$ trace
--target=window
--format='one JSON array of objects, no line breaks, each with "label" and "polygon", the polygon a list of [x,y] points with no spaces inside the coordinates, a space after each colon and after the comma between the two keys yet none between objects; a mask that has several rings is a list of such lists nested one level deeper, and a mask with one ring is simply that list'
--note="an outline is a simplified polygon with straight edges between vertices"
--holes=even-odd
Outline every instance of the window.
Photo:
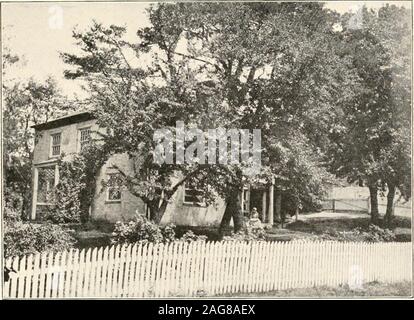
[{"label": "window", "polygon": [[88,143],[90,142],[91,138],[91,131],[90,127],[88,128],[84,128],[79,130],[79,151],[81,152]]},{"label": "window", "polygon": [[59,156],[61,152],[61,133],[56,133],[51,135],[51,155],[52,157],[57,156]]},{"label": "window", "polygon": [[119,173],[110,173],[112,174],[108,174],[107,189],[107,201],[112,202],[120,202],[121,200],[121,189],[122,181],[121,177]]},{"label": "window", "polygon": [[190,204],[205,205],[204,193],[202,189],[197,188],[193,185],[189,183],[185,183],[184,186],[184,203]]},{"label": "window", "polygon": [[49,204],[53,201],[55,182],[55,165],[50,167],[44,167],[38,168],[38,179],[37,200],[37,204]]}]

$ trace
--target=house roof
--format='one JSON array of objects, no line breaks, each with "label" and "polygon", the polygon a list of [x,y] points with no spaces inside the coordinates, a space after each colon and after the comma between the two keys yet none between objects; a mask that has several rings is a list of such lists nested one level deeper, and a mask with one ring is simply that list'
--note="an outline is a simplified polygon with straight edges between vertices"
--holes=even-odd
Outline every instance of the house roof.
[{"label": "house roof", "polygon": [[33,128],[37,130],[44,130],[56,128],[67,125],[81,122],[93,119],[95,119],[95,118],[90,111],[79,111],[81,112],[72,113],[49,121],[44,123],[38,124],[31,126],[31,128]]}]

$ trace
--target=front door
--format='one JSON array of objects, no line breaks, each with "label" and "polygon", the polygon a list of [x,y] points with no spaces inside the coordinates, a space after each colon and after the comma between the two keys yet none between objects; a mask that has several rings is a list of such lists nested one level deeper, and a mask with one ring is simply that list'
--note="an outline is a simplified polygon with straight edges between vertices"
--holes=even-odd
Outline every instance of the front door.
[{"label": "front door", "polygon": [[263,209],[264,205],[263,200],[264,190],[256,189],[251,189],[250,192],[250,197],[249,202],[250,206],[250,210],[251,212],[253,208],[256,208],[259,214],[259,217],[262,222],[264,222],[264,219],[265,213]]},{"label": "front door", "polygon": [[242,212],[243,216],[249,217],[250,213],[250,189],[247,187],[245,187],[242,192]]}]

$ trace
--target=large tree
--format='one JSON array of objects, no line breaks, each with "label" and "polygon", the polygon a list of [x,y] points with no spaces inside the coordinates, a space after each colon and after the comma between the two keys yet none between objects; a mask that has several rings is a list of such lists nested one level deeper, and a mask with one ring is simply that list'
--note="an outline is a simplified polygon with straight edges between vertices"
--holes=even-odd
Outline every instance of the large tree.
[{"label": "large tree", "polygon": [[375,36],[379,38],[389,57],[389,64],[385,67],[389,72],[391,79],[388,104],[389,116],[386,120],[388,142],[383,146],[380,158],[382,175],[380,180],[387,185],[387,208],[385,216],[385,222],[389,225],[392,221],[393,213],[393,207],[396,190],[400,191],[401,196],[408,200],[411,195],[411,85],[411,63],[412,59],[411,42],[412,41],[411,32],[412,27],[411,20],[411,11],[405,8],[392,5],[388,5],[379,9],[376,19],[371,20],[370,28]]},{"label": "large tree", "polygon": [[[196,127],[202,130],[221,127],[226,128],[260,129],[262,137],[262,172],[270,183],[272,174],[278,177],[277,183],[299,194],[307,189],[297,183],[312,174],[312,168],[303,175],[301,170],[306,162],[317,171],[324,171],[320,158],[328,124],[335,108],[352,94],[352,74],[347,67],[349,63],[335,52],[336,35],[333,28],[338,16],[318,3],[181,3],[154,5],[148,11],[151,26],[138,30],[136,43],[129,43],[123,40],[125,29],[115,26],[105,27],[96,22],[88,32],[75,32],[74,36],[83,51],[83,55],[63,54],[64,61],[75,67],[65,73],[67,77],[83,77],[88,80],[91,96],[90,102],[94,105],[99,125],[111,129],[103,136],[104,142],[113,145],[112,153],[127,153],[136,165],[134,175],[123,175],[130,191],[149,205],[152,219],[159,222],[170,199],[180,185],[191,179],[202,181],[207,190],[213,190],[225,198],[227,206],[222,225],[226,225],[233,218],[236,230],[242,227],[241,210],[238,196],[244,184],[251,178],[243,174],[243,165],[206,165],[198,163],[170,164],[157,164],[154,160],[155,143],[153,139],[155,130],[168,128],[173,138],[179,138],[175,129],[176,121],[183,121],[186,127]],[[299,144],[299,139],[306,144],[304,153]]]},{"label": "large tree", "polygon": [[387,221],[391,215],[392,205],[396,188],[400,189],[405,196],[409,195],[410,185],[410,104],[410,77],[409,73],[410,57],[410,40],[409,11],[395,6],[387,6],[377,10],[368,10],[365,6],[359,13],[358,25],[354,25],[352,15],[347,14],[343,16],[342,49],[342,54],[352,60],[354,69],[358,72],[360,87],[351,103],[346,103],[338,114],[330,135],[331,143],[332,167],[338,176],[347,177],[350,182],[358,182],[369,187],[371,202],[371,218],[373,223],[379,223],[378,200],[378,191],[388,186]]},{"label": "large tree", "polygon": [[[31,173],[33,150],[35,140],[34,131],[30,126],[44,122],[61,115],[73,108],[61,94],[55,82],[52,78],[48,78],[43,83],[30,79],[26,82],[21,82],[14,80],[3,82],[3,116],[4,156],[5,196],[6,204],[21,212],[22,217],[27,218],[31,195]],[[20,58],[6,50],[3,57],[3,68],[4,72],[3,76],[7,76],[8,66],[12,63],[16,63]]]}]

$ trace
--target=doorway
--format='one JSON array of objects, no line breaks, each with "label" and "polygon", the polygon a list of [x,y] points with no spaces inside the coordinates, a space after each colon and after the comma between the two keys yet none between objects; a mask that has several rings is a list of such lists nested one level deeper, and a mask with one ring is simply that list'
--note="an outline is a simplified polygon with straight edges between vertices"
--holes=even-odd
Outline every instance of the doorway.
[{"label": "doorway", "polygon": [[[268,203],[267,194],[266,190],[256,189],[252,189],[247,187],[243,189],[242,196],[242,210],[243,216],[249,218],[251,210],[255,207],[259,213],[259,217],[262,222],[264,222],[266,217],[265,218],[266,212],[266,203]],[[266,199],[265,201],[262,199]]]}]

